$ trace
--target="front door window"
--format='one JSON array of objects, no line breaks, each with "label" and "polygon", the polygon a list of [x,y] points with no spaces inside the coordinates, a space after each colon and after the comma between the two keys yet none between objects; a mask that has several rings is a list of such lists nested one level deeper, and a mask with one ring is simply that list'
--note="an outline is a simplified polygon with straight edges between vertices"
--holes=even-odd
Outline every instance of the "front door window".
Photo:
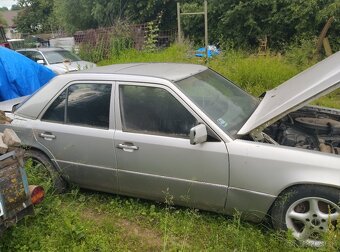
[{"label": "front door window", "polygon": [[183,105],[174,98],[170,93],[163,89],[154,87],[134,86],[125,85],[120,87],[120,96],[123,131],[130,132],[134,132],[175,137],[188,138],[190,129],[196,125],[197,123],[196,119],[185,109]]}]

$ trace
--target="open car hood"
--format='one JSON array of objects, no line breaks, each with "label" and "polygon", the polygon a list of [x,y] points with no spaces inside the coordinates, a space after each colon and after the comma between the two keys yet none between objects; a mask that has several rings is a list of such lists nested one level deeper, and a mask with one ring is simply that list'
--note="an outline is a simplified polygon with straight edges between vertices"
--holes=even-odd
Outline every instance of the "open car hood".
[{"label": "open car hood", "polygon": [[265,95],[257,108],[238,132],[237,135],[243,135],[251,133],[256,134],[260,133],[262,130],[291,112],[297,110],[306,105],[313,100],[333,91],[340,87],[340,51],[304,71],[275,88],[265,93]]}]

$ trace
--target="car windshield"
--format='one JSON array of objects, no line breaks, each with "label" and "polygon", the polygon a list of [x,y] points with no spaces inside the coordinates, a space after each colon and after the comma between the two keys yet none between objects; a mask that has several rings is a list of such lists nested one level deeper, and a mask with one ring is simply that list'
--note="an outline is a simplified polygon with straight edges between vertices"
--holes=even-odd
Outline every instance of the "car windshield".
[{"label": "car windshield", "polygon": [[78,61],[82,60],[80,58],[69,51],[65,50],[57,50],[55,51],[47,51],[43,53],[49,64],[53,64],[62,63],[69,60],[72,61]]},{"label": "car windshield", "polygon": [[244,91],[225,78],[209,69],[200,73],[176,82],[176,84],[181,90],[185,94],[211,119],[225,132],[230,135],[235,136],[239,130],[258,106],[259,100]]}]

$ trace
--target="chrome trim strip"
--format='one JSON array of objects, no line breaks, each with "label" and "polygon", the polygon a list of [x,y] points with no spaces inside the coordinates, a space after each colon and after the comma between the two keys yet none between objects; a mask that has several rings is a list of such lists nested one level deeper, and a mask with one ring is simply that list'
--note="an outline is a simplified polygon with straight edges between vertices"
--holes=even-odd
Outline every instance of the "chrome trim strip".
[{"label": "chrome trim strip", "polygon": [[276,198],[277,196],[261,192],[249,190],[242,188],[230,187],[227,189],[232,190],[247,192],[250,192],[256,194],[265,196],[269,197]]},{"label": "chrome trim strip", "polygon": [[[164,179],[175,180],[179,181],[192,183],[204,185],[219,187],[224,188],[227,190],[228,188],[228,186],[219,184],[217,184],[206,182],[192,180],[179,178],[171,177],[146,173],[137,172],[133,171],[129,171],[120,169],[118,169],[118,177],[119,177],[119,173],[126,173],[138,175],[148,176],[156,178],[160,178]],[[119,178],[117,179],[119,180]]]},{"label": "chrome trim strip", "polygon": [[59,163],[62,164],[74,165],[81,166],[91,167],[100,169],[116,171],[118,169],[114,168],[106,167],[91,165],[88,165],[88,164],[72,162],[66,161],[61,160],[51,159],[52,161],[56,162],[59,166],[60,167]]}]

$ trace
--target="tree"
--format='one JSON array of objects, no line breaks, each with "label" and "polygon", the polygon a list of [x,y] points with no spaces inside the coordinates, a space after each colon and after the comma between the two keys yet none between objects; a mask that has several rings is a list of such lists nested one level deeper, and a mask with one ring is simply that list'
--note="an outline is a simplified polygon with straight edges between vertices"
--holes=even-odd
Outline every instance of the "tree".
[{"label": "tree", "polygon": [[41,32],[50,31],[51,27],[54,23],[51,21],[53,6],[53,1],[49,0],[18,0],[18,4],[22,10],[18,15],[16,21],[17,27],[20,32],[27,33],[34,33]]},{"label": "tree", "polygon": [[[311,0],[307,1],[303,0],[290,1],[284,0],[254,0],[250,1],[228,0],[208,0],[208,9],[209,43],[225,43],[229,41],[237,47],[258,47],[258,39],[268,36],[270,48],[280,49],[285,45],[301,39],[311,39],[319,34],[324,24],[330,16],[340,17],[340,0]],[[202,43],[204,27],[203,24],[203,16],[182,16],[182,27],[185,35],[197,43]],[[332,45],[335,51],[340,47],[340,39],[338,35],[340,32],[340,20],[336,19],[328,33]],[[203,11],[203,0],[182,0],[181,5],[182,11],[190,12]]]},{"label": "tree", "polygon": [[144,23],[155,20],[160,14],[163,14],[160,23],[161,27],[167,28],[176,24],[176,2],[169,0],[146,0],[135,0],[137,1],[129,0],[75,0],[71,1],[59,0],[54,0],[54,13],[58,23],[68,31],[73,32],[77,30],[80,30],[99,27],[111,26],[118,22],[126,20],[132,23]]},{"label": "tree", "polygon": [[0,13],[0,26],[6,26],[7,24],[7,22],[3,16],[1,10]]},{"label": "tree", "polygon": [[138,23],[144,23],[155,20],[160,16],[161,16],[159,23],[161,29],[168,29],[176,26],[176,1],[170,0],[138,0],[134,1],[129,1],[124,14],[127,18],[133,22]]},{"label": "tree", "polygon": [[58,25],[68,32],[72,33],[78,30],[82,30],[87,29],[99,27],[97,21],[94,19],[92,14],[93,0],[74,0],[70,1],[60,0],[54,0],[54,6],[53,11],[55,19]]},{"label": "tree", "polygon": [[[335,51],[340,48],[340,19],[340,0],[297,0],[293,1],[281,0],[254,0],[250,1],[228,0],[208,0],[208,11],[209,43],[222,43],[229,41],[238,47],[258,47],[258,38],[268,37],[270,47],[279,49],[286,45],[302,38],[308,39],[317,36],[328,18],[332,16],[336,17],[327,34]],[[72,33],[78,30],[110,26],[123,21],[140,24],[153,21],[160,17],[159,24],[160,29],[177,28],[176,1],[172,0],[62,0],[19,0],[18,5],[22,8],[17,21],[18,31],[27,32],[46,31],[59,28]],[[199,16],[182,17],[184,34],[197,43],[202,44],[204,29],[203,15]],[[181,3],[182,11],[203,11],[203,0],[176,0]]]},{"label": "tree", "polygon": [[115,22],[119,20],[125,19],[124,14],[125,13],[128,1],[124,0],[122,1],[103,0],[101,1],[94,1],[93,7],[91,12],[92,12],[93,17],[97,22],[99,26],[110,26],[114,25]]}]

